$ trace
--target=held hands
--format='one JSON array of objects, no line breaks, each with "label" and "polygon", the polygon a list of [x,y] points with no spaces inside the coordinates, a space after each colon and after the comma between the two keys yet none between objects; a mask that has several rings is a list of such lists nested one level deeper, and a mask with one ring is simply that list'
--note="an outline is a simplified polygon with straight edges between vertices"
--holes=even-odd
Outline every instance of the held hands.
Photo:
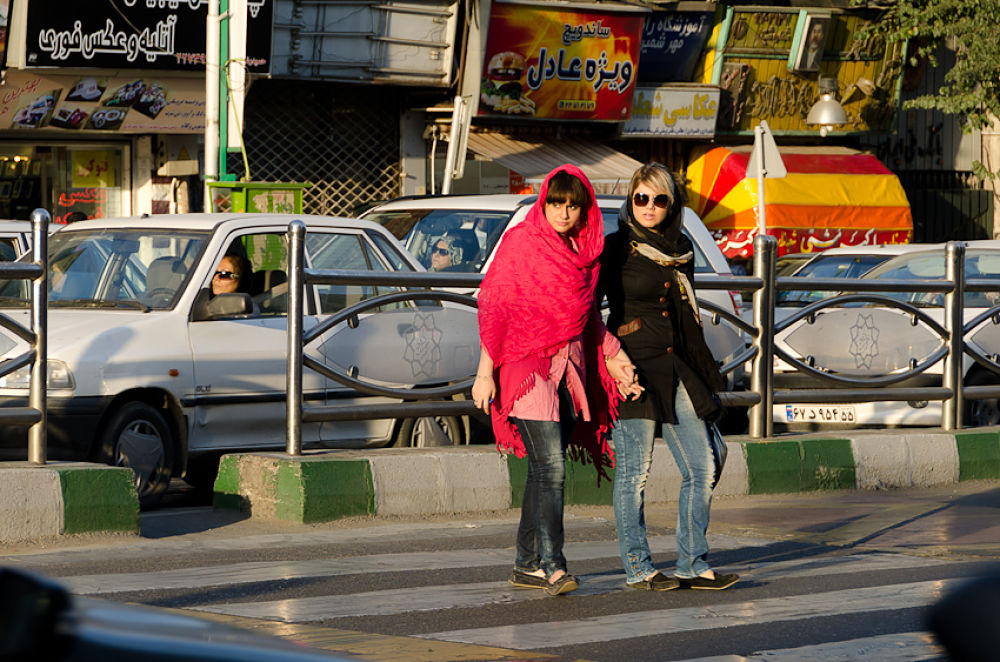
[{"label": "held hands", "polygon": [[496,394],[496,388],[492,374],[488,375],[477,374],[471,392],[476,407],[483,410],[485,414],[490,414],[490,406]]},{"label": "held hands", "polygon": [[615,379],[619,392],[623,399],[638,398],[645,389],[638,382],[634,366],[624,350],[620,350],[617,354],[606,359],[606,364],[609,374]]}]

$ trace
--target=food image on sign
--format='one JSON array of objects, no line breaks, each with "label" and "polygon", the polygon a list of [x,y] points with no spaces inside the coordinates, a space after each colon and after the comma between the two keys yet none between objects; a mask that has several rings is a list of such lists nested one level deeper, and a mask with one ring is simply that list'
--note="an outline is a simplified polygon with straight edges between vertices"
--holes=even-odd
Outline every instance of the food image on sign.
[{"label": "food image on sign", "polygon": [[630,116],[643,17],[638,11],[585,10],[559,6],[531,7],[511,2],[494,2],[491,9],[481,86],[479,115],[526,116],[549,119],[608,120],[622,121]]},{"label": "food image on sign", "polygon": [[28,102],[17,111],[12,119],[11,128],[37,128],[47,125],[54,109],[56,100],[62,92],[61,88],[42,95]]},{"label": "food image on sign", "polygon": [[132,106],[141,96],[146,88],[144,81],[140,79],[125,84],[119,87],[103,100],[103,106]]},{"label": "food image on sign", "polygon": [[483,79],[481,90],[481,103],[490,110],[501,113],[534,115],[535,111],[535,103],[522,95],[524,90],[521,81],[526,64],[524,57],[516,52],[505,51],[493,55],[488,62],[486,75]]}]

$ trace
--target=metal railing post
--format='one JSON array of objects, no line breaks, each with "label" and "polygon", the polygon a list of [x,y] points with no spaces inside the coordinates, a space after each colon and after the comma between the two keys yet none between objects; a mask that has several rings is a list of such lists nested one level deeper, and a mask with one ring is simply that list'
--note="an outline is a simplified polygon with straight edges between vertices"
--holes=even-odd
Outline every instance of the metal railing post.
[{"label": "metal railing post", "polygon": [[47,241],[50,213],[44,209],[38,208],[31,213],[32,235],[32,248],[34,261],[42,267],[41,274],[31,282],[31,326],[34,337],[35,358],[32,365],[29,398],[29,407],[40,411],[40,420],[30,427],[28,433],[28,461],[33,464],[45,464],[47,459],[46,414],[47,362]]},{"label": "metal railing post", "polygon": [[287,427],[287,445],[286,452],[290,455],[300,455],[302,448],[301,432],[303,409],[303,320],[304,305],[303,296],[304,243],[306,231],[305,224],[299,220],[294,220],[289,223],[288,236],[288,280],[289,286],[287,320],[287,364],[286,373],[287,409],[286,415]]},{"label": "metal railing post", "polygon": [[758,235],[754,241],[754,272],[763,282],[762,288],[755,291],[753,295],[753,321],[758,333],[753,342],[757,352],[752,362],[751,390],[759,396],[759,402],[750,408],[750,436],[755,439],[771,437],[773,429],[772,415],[773,403],[773,342],[775,291],[775,274],[777,243],[775,238],[767,235]]},{"label": "metal railing post", "polygon": [[964,399],[962,393],[963,339],[964,320],[963,316],[965,283],[964,265],[966,245],[962,242],[950,241],[946,247],[946,279],[952,282],[953,288],[945,297],[944,311],[945,315],[944,325],[948,332],[948,349],[943,368],[942,385],[951,391],[951,396],[943,402],[941,427],[945,430],[953,430],[962,428]]}]

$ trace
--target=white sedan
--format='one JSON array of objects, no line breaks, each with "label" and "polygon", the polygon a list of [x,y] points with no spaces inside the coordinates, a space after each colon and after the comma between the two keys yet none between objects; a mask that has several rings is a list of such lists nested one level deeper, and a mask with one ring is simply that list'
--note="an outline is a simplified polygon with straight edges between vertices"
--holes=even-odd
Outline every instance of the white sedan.
[{"label": "white sedan", "polygon": [[[49,237],[48,390],[48,449],[52,459],[92,459],[133,468],[142,505],[156,503],[174,475],[197,485],[215,478],[213,461],[223,452],[286,447],[287,228],[294,217],[306,223],[305,255],[308,268],[381,271],[424,271],[388,232],[376,224],[355,219],[265,214],[192,214],[103,219],[78,222]],[[465,339],[476,337],[475,309],[400,302],[363,314],[361,326],[345,323],[334,326],[305,351],[337,371],[380,385],[406,387],[446,383],[468,377],[474,370],[479,348]],[[303,424],[303,443],[323,447],[369,447],[411,443],[416,421],[376,420]],[[317,285],[306,287],[304,329],[308,330],[345,306],[399,288]],[[303,374],[306,405],[360,402],[358,394],[309,369]],[[27,326],[28,287],[24,281],[0,281],[0,308],[4,314]],[[22,405],[27,398],[28,369],[22,369],[0,377],[0,405]],[[0,432],[6,455],[23,455],[27,446],[24,428],[4,428]],[[213,279],[228,283],[233,259],[247,262],[234,293],[213,293]],[[26,351],[22,338],[0,329],[0,360]],[[448,429],[438,431],[453,443],[462,443],[461,430],[450,418]]]},{"label": "white sedan", "polygon": [[[774,343],[795,357],[829,374],[858,379],[900,376],[910,371],[913,365],[922,365],[945,345],[941,336],[906,312],[892,307],[848,305],[822,308],[811,317],[796,322],[777,335]],[[936,426],[941,424],[942,402],[917,398],[907,401],[775,404],[772,421],[797,427],[860,426]],[[963,300],[965,324],[1000,304],[1000,241],[969,242],[965,260],[965,279],[998,280],[998,292],[966,292]],[[899,255],[871,269],[861,278],[903,280],[943,279],[945,275],[945,248],[940,244],[935,249]],[[775,360],[774,389],[838,388],[835,384],[797,371],[779,359]],[[967,331],[964,339],[987,356],[1000,355],[1000,326],[989,316]],[[935,323],[943,324],[943,293],[897,292],[883,295],[924,310]],[[978,426],[1000,424],[1000,410],[995,399],[965,400],[964,425]],[[963,360],[963,385],[1000,384],[1000,376],[965,356]],[[894,386],[941,386],[942,365],[940,361],[920,374],[910,375]]]}]

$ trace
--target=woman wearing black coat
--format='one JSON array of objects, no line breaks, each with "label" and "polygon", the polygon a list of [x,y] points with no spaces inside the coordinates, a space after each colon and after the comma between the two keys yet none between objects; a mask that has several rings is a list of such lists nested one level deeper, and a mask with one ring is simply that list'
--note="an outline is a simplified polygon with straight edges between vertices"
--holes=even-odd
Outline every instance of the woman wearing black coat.
[{"label": "woman wearing black coat", "polygon": [[[614,504],[621,555],[629,587],[647,590],[669,590],[674,588],[725,589],[738,581],[738,575],[715,573],[707,562],[708,546],[706,536],[716,469],[707,424],[721,413],[716,392],[723,389],[723,379],[705,341],[692,284],[694,272],[693,243],[681,232],[684,202],[672,174],[662,165],[653,163],[642,166],[631,179],[628,197],[619,215],[619,230],[607,237],[601,260],[601,289],[609,299],[610,311],[607,327],[618,335],[632,361],[644,392],[640,397],[620,404],[619,418],[612,432],[616,465]],[[657,427],[662,424],[663,435],[683,476],[678,503],[677,542],[678,558],[673,578],[658,572],[651,561],[644,518],[644,494]]]}]

